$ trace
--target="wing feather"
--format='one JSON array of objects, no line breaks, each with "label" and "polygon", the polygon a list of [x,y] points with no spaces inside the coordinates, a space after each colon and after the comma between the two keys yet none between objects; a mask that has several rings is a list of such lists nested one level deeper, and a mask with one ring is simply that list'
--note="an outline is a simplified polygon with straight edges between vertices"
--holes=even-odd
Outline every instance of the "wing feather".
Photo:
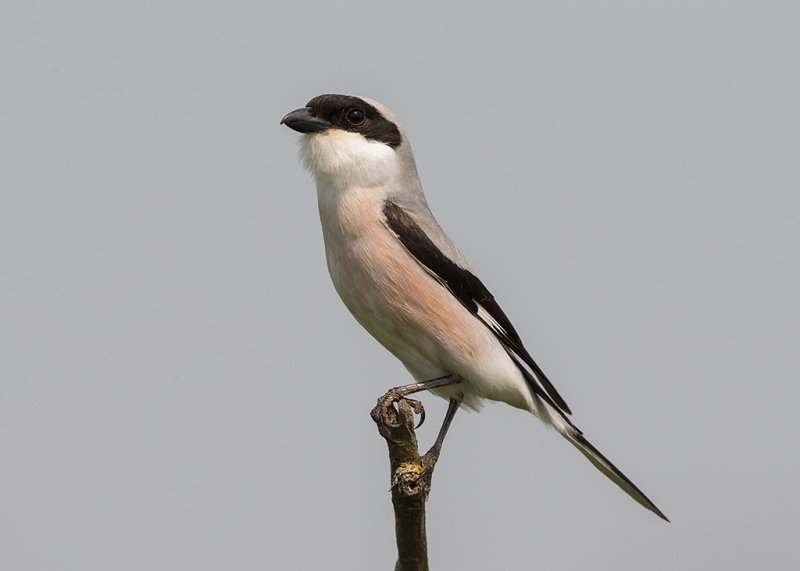
[{"label": "wing feather", "polygon": [[[532,391],[539,396],[543,396],[548,403],[566,413],[571,414],[569,407],[542,370],[527,351],[512,324],[483,283],[471,272],[455,263],[440,250],[406,211],[393,202],[386,201],[383,211],[388,227],[409,252],[426,271],[453,295],[472,313],[488,327],[509,352],[514,354],[528,366],[533,374],[524,375]],[[515,362],[525,374],[527,373],[515,358]]]}]

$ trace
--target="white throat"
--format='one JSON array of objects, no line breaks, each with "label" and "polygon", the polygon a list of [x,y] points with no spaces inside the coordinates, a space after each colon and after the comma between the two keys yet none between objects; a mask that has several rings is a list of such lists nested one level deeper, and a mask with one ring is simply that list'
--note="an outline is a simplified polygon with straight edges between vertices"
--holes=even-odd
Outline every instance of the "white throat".
[{"label": "white throat", "polygon": [[350,186],[369,187],[385,184],[397,173],[399,161],[395,150],[386,144],[366,139],[363,135],[338,129],[331,129],[324,132],[304,135],[300,140],[300,155],[304,167],[310,171],[318,183],[322,182],[336,186]]}]

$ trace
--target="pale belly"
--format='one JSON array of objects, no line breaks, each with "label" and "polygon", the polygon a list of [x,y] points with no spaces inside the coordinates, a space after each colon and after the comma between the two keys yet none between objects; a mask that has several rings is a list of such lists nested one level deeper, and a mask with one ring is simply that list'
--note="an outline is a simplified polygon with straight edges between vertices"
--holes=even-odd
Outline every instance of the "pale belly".
[{"label": "pale belly", "polygon": [[420,267],[400,245],[384,244],[376,251],[374,241],[368,253],[363,244],[350,244],[347,251],[328,256],[328,267],[334,286],[348,309],[363,327],[402,362],[416,379],[425,380],[456,373],[456,362],[462,356],[474,356],[475,346],[471,317],[449,293]]},{"label": "pale belly", "polygon": [[481,398],[500,400],[521,408],[528,408],[529,394],[523,378],[492,333],[449,292],[422,268],[383,223],[377,208],[348,210],[355,217],[344,224],[323,222],[328,267],[334,286],[344,303],[360,324],[388,350],[402,362],[416,380],[427,380],[453,374],[462,380],[461,384],[434,392],[446,398],[454,391],[464,393],[466,406],[477,407]]}]

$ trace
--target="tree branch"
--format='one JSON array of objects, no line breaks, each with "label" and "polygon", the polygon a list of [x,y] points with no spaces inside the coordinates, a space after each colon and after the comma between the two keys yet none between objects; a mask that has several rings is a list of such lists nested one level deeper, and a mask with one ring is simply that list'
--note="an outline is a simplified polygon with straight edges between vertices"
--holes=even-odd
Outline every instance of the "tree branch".
[{"label": "tree branch", "polygon": [[420,456],[414,428],[414,413],[408,400],[402,399],[397,402],[397,408],[390,406],[386,408],[386,440],[388,446],[392,478],[391,492],[395,516],[395,531],[398,555],[395,571],[428,571],[427,544],[425,521],[425,505],[430,489],[431,471],[421,476]]}]

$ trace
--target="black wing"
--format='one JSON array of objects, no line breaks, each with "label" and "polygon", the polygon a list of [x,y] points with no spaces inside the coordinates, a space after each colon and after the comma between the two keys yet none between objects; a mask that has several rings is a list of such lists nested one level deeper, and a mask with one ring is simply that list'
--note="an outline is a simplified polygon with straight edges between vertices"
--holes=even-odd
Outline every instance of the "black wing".
[{"label": "black wing", "polygon": [[[524,375],[532,391],[566,413],[571,414],[569,407],[525,348],[513,326],[483,283],[471,272],[461,267],[444,255],[407,212],[394,203],[386,201],[383,210],[388,226],[410,253],[425,268],[427,272],[451,292],[463,305],[486,325],[509,351],[517,355],[534,372],[535,380],[529,375]],[[541,387],[533,381],[537,380]]]}]

